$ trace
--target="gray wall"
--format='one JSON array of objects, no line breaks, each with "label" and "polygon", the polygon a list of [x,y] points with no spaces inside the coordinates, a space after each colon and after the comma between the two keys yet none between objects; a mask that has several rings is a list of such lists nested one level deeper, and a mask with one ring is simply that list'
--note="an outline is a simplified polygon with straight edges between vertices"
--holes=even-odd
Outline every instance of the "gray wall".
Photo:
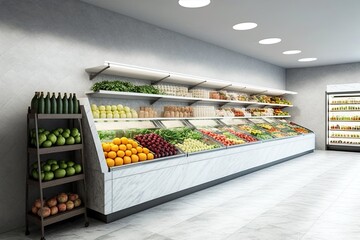
[{"label": "gray wall", "polygon": [[286,69],[286,89],[292,89],[298,92],[298,95],[296,95],[291,98],[295,107],[289,111],[293,114],[294,121],[303,125],[314,131],[316,135],[316,149],[325,149],[325,93],[327,85],[353,83],[358,83],[360,79],[360,63],[352,63],[350,64],[333,65],[329,66],[308,68],[292,69]]},{"label": "gray wall", "polygon": [[81,98],[92,84],[88,79],[85,68],[101,64],[106,60],[208,77],[278,88],[285,88],[285,70],[279,67],[203,42],[114,13],[74,0],[0,0],[0,102],[1,106],[0,129],[1,136],[0,153],[1,158],[0,179],[0,187],[2,194],[0,201],[0,233],[24,225],[24,213],[23,202],[25,198],[26,140],[26,114],[28,105],[35,91],[76,92]]}]

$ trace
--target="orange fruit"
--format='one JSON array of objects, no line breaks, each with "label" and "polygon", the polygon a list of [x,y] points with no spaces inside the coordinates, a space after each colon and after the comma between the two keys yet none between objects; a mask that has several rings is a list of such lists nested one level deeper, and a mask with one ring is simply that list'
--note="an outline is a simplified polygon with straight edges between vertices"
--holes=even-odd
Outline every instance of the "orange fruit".
[{"label": "orange fruit", "polygon": [[108,156],[108,153],[106,152],[104,152],[105,160]]},{"label": "orange fruit", "polygon": [[142,153],[143,152],[143,148],[141,147],[136,147],[136,149],[138,153]]},{"label": "orange fruit", "polygon": [[119,144],[119,149],[123,151],[127,150],[127,149],[126,145],[122,144],[120,146]]},{"label": "orange fruit", "polygon": [[115,159],[117,157],[117,153],[113,151],[109,151],[111,152],[108,152],[108,158]]},{"label": "orange fruit", "polygon": [[117,151],[117,156],[122,158],[123,157],[125,156],[125,152],[121,150]]},{"label": "orange fruit", "polygon": [[128,139],[128,144],[131,144],[135,141],[133,139]]},{"label": "orange fruit", "polygon": [[132,148],[129,150],[131,150],[133,154],[137,154],[137,152],[136,148]]},{"label": "orange fruit", "polygon": [[152,153],[148,153],[147,155],[147,159],[150,160],[154,159],[154,155]]},{"label": "orange fruit", "polygon": [[103,143],[102,145],[103,151],[108,152],[112,149],[111,148],[110,144],[106,143]]},{"label": "orange fruit", "polygon": [[131,156],[132,155],[132,151],[130,150],[126,150],[125,153],[126,156]]},{"label": "orange fruit", "polygon": [[139,161],[139,157],[138,156],[134,154],[135,155],[131,155],[131,162],[134,163],[138,162]]},{"label": "orange fruit", "polygon": [[118,145],[115,145],[115,144],[111,146],[111,151],[113,151],[117,152],[119,149]]},{"label": "orange fruit", "polygon": [[114,138],[113,141],[114,144],[119,145],[121,144],[121,139],[119,138]]},{"label": "orange fruit", "polygon": [[115,161],[113,159],[109,158],[107,158],[106,161],[108,167],[113,167],[115,165]]},{"label": "orange fruit", "polygon": [[134,148],[138,147],[138,143],[134,141],[131,143],[133,147]]},{"label": "orange fruit", "polygon": [[123,144],[127,144],[128,143],[128,139],[126,137],[122,137],[121,140],[122,145]]},{"label": "orange fruit", "polygon": [[115,160],[115,165],[118,166],[123,165],[124,161],[123,163],[123,158],[119,157],[116,157]]},{"label": "orange fruit", "polygon": [[147,160],[147,155],[144,153],[140,153],[138,154],[139,158],[140,161],[144,161]]},{"label": "orange fruit", "polygon": [[148,148],[143,148],[143,153],[148,154],[150,152]]},{"label": "orange fruit", "polygon": [[132,148],[132,144],[126,144],[127,149],[130,150]]},{"label": "orange fruit", "polygon": [[126,164],[132,163],[131,162],[131,158],[129,156],[125,156],[123,159],[123,163]]}]

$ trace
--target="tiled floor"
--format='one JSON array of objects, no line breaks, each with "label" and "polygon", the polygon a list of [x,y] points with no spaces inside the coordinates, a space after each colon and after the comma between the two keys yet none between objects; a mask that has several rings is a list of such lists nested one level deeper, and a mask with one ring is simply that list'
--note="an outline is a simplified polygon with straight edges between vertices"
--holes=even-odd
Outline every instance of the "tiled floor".
[{"label": "tiled floor", "polygon": [[[93,219],[89,228],[84,228],[82,221],[78,220],[48,227],[46,234],[46,239],[74,239],[81,240],[85,239],[158,240],[253,240],[353,240],[360,239],[360,153],[317,151],[316,152],[248,175],[187,196],[128,217],[109,224],[105,224]],[[39,239],[39,231],[35,230],[26,238],[22,229],[0,235],[0,239]]]}]

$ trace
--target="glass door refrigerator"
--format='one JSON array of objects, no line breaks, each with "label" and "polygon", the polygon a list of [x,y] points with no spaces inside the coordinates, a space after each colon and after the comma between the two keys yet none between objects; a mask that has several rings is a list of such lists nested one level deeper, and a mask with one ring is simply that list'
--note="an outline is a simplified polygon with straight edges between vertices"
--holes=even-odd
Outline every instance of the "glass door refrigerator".
[{"label": "glass door refrigerator", "polygon": [[360,92],[355,93],[353,92],[351,93],[327,93],[326,106],[327,104],[326,110],[327,114],[326,119],[326,149],[333,150],[356,151],[360,151]]}]

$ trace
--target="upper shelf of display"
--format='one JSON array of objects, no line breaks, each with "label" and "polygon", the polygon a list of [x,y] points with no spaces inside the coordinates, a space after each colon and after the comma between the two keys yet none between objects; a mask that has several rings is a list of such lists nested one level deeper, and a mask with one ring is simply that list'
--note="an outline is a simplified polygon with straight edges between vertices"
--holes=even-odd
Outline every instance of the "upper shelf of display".
[{"label": "upper shelf of display", "polygon": [[269,88],[259,87],[251,85],[224,81],[188,75],[160,70],[141,67],[107,61],[102,65],[86,69],[86,72],[90,74],[90,80],[94,79],[94,78],[100,74],[105,74],[147,80],[154,82],[155,84],[160,82],[165,83],[169,83],[186,85],[191,86],[196,86],[221,90],[239,91],[254,94],[263,94],[277,96],[288,94],[297,94],[297,92]]}]

